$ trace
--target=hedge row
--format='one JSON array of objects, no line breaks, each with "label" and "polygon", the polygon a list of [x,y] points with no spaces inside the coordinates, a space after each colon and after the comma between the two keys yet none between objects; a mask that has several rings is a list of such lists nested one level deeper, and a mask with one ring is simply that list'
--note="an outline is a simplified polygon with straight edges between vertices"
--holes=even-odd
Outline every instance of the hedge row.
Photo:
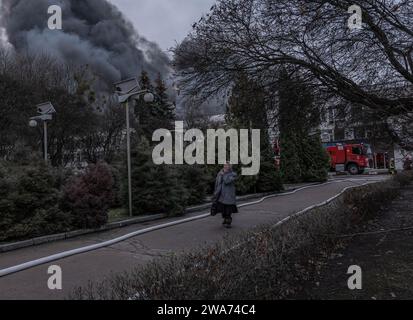
[{"label": "hedge row", "polygon": [[[76,176],[70,171],[46,166],[43,162],[34,162],[30,164],[13,166],[9,163],[0,164],[0,242],[20,240],[79,229],[98,228],[107,223],[109,207],[126,207],[128,198],[126,174],[107,164],[101,163],[89,166],[83,174]],[[183,215],[185,207],[203,203],[208,194],[212,194],[216,175],[220,168],[204,166],[158,166],[153,163],[150,152],[138,152],[132,174],[133,209],[134,215],[140,215],[164,213],[172,216]],[[240,177],[237,187],[240,193],[280,191],[282,185],[274,165],[268,166],[264,164],[258,177]]]},{"label": "hedge row", "polygon": [[18,240],[74,230],[81,228],[96,228],[106,223],[108,218],[108,210],[114,199],[113,190],[113,177],[109,166],[103,163],[89,167],[85,173],[79,176],[70,176],[64,171],[60,171],[41,164],[15,167],[9,166],[0,166],[0,242]]},{"label": "hedge row", "polygon": [[74,299],[153,299],[157,300],[218,299],[246,300],[251,299],[283,299],[293,297],[300,292],[305,281],[310,280],[320,269],[327,258],[341,243],[337,236],[364,227],[362,222],[378,214],[384,206],[397,197],[401,186],[412,181],[412,176],[402,175],[388,181],[352,189],[326,206],[311,211],[299,217],[294,218],[277,228],[270,225],[233,237],[211,247],[202,250],[159,259],[129,273],[111,276],[106,281],[99,283],[91,283],[86,287],[77,289],[69,298]]}]

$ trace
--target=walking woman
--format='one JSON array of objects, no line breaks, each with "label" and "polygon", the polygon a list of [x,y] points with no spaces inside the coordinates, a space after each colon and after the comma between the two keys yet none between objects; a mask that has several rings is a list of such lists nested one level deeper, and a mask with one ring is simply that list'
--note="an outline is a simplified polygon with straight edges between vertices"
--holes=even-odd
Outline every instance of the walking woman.
[{"label": "walking woman", "polygon": [[214,203],[211,211],[212,215],[216,215],[217,213],[221,213],[224,220],[223,225],[227,228],[231,228],[232,220],[232,213],[239,213],[236,204],[236,190],[235,183],[237,176],[235,172],[233,172],[232,167],[229,163],[226,163],[223,169],[218,174],[216,179],[214,195]]}]

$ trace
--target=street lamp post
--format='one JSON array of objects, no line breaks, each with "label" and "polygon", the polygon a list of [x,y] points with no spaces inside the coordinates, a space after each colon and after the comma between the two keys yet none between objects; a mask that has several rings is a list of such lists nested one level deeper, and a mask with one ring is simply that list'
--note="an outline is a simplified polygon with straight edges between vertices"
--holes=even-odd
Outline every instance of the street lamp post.
[{"label": "street lamp post", "polygon": [[142,90],[136,78],[132,78],[115,83],[116,93],[117,94],[119,103],[123,104],[125,105],[126,119],[127,161],[128,183],[128,202],[129,214],[132,218],[133,214],[132,203],[132,188],[131,165],[131,154],[130,131],[130,114],[129,101],[132,99],[137,99],[143,95],[145,103],[150,103],[154,101],[155,97],[149,90]]},{"label": "street lamp post", "polygon": [[38,116],[32,117],[31,116],[30,121],[29,123],[30,127],[37,127],[38,123],[39,122],[43,122],[43,138],[44,156],[44,160],[47,165],[48,161],[48,135],[47,130],[48,132],[48,126],[47,122],[52,120],[53,119],[52,115],[56,113],[56,111],[51,102],[47,102],[37,105],[36,107],[39,114]]}]

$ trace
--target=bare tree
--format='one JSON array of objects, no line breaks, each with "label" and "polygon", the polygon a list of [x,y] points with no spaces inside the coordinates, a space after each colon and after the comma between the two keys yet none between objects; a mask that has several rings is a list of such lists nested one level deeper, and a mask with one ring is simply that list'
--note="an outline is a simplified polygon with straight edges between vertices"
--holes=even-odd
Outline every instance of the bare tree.
[{"label": "bare tree", "polygon": [[[349,102],[365,106],[381,117],[404,117],[413,111],[413,0],[407,0],[276,0],[220,0],[217,5],[213,6],[210,13],[202,18],[187,37],[175,50],[175,66],[182,81],[181,85],[189,94],[199,93],[208,96],[232,85],[235,75],[241,71],[272,89],[276,89],[280,68],[297,69],[308,77],[314,87],[336,95]],[[350,29],[348,23],[350,16],[348,9],[353,5],[358,5],[362,12],[362,29]]]}]

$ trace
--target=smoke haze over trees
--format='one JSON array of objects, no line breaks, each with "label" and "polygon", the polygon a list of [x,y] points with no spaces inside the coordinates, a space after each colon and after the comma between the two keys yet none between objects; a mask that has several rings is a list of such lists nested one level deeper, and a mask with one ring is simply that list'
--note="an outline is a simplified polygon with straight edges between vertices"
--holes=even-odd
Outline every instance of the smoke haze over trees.
[{"label": "smoke haze over trees", "polygon": [[169,71],[169,60],[166,54],[162,52],[158,45],[143,38],[135,31],[131,23],[125,19],[120,11],[106,0],[61,0],[57,3],[62,7],[63,15],[63,30],[49,30],[47,26],[48,19],[47,10],[52,3],[47,0],[1,0],[0,27],[4,27],[9,42],[17,52],[22,52],[30,54],[48,54],[64,62],[85,65],[89,65],[95,74],[109,83],[125,78],[138,75],[144,69],[154,78],[159,73],[166,75]]}]

